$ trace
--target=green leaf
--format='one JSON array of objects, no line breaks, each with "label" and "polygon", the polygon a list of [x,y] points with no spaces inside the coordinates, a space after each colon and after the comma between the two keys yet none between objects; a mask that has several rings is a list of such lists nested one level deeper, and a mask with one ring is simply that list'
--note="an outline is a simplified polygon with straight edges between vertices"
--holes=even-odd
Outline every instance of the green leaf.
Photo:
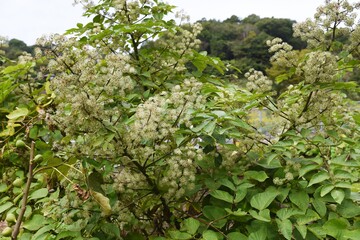
[{"label": "green leaf", "polygon": [[319,215],[314,211],[311,209],[307,209],[306,214],[301,216],[298,216],[297,219],[297,223],[300,225],[304,225],[310,222],[311,222],[321,219]]},{"label": "green leaf", "polygon": [[307,193],[305,191],[301,190],[295,191],[297,190],[293,190],[289,195],[289,197],[290,201],[298,207],[299,207],[300,210],[305,211],[308,209],[309,203],[309,197]]},{"label": "green leaf", "polygon": [[33,235],[31,239],[38,239],[38,237],[39,237],[43,234],[47,232],[49,232],[55,228],[57,227],[55,226],[51,224],[52,225],[47,225],[41,228]]},{"label": "green leaf", "polygon": [[75,237],[81,237],[81,233],[77,231],[62,231],[57,235],[55,240],[65,239],[69,239],[69,237],[72,237],[73,240]]},{"label": "green leaf", "polygon": [[8,187],[5,183],[1,183],[0,186],[0,193],[7,191]]},{"label": "green leaf", "polygon": [[87,181],[88,187],[92,190],[102,194],[102,195],[106,195],[104,191],[101,186],[101,183],[102,185],[104,181],[102,175],[98,172],[95,170],[88,176]]},{"label": "green leaf", "polygon": [[219,199],[225,201],[229,203],[233,203],[233,201],[234,199],[232,195],[225,191],[219,190],[215,190],[210,192],[210,195],[217,199]]},{"label": "green leaf", "polygon": [[281,219],[276,219],[276,222],[281,233],[287,240],[291,240],[292,238],[292,231],[293,227],[291,221],[289,219],[279,220]]},{"label": "green leaf", "polygon": [[47,221],[46,221],[45,217],[39,214],[36,214],[32,216],[31,219],[25,222],[24,221],[23,227],[31,231],[35,231],[39,229],[45,225],[46,225]]},{"label": "green leaf", "polygon": [[244,199],[247,193],[247,189],[245,188],[239,188],[236,192],[235,196],[234,203],[238,203]]},{"label": "green leaf", "polygon": [[330,191],[334,189],[334,186],[331,184],[327,184],[321,187],[320,196],[323,197],[329,193]]},{"label": "green leaf", "polygon": [[254,210],[249,210],[249,214],[254,218],[264,222],[270,222],[271,220],[270,214],[270,210],[268,209],[263,209],[265,210],[260,210],[262,211],[257,212]]},{"label": "green leaf", "polygon": [[264,172],[266,171],[246,171],[244,174],[245,177],[247,178],[256,180],[260,182],[264,182],[268,177],[266,173]]},{"label": "green leaf", "polygon": [[228,234],[227,237],[228,240],[247,240],[248,238],[243,234],[239,232],[232,232]]},{"label": "green leaf", "polygon": [[327,234],[337,239],[343,239],[343,234],[344,236],[345,231],[348,227],[350,225],[348,221],[342,218],[334,218],[336,219],[332,219],[326,222],[323,227],[325,230]]},{"label": "green leaf", "polygon": [[35,199],[43,198],[47,196],[48,194],[48,189],[46,188],[42,188],[40,189],[39,189],[31,193],[29,197],[30,200]]},{"label": "green leaf", "polygon": [[276,212],[276,216],[277,215],[279,219],[284,220],[289,218],[295,215],[300,214],[303,212],[298,209],[292,208],[283,208],[279,210]]},{"label": "green leaf", "polygon": [[306,239],[307,232],[307,228],[306,225],[300,225],[296,224],[295,226],[296,228],[299,232],[303,239]]},{"label": "green leaf", "polygon": [[216,233],[217,232],[215,232],[211,230],[207,230],[203,232],[203,236],[202,236],[204,240],[218,240],[220,239]]},{"label": "green leaf", "polygon": [[337,212],[342,216],[345,218],[352,218],[356,217],[360,215],[360,207],[359,205],[354,203],[353,201],[349,200],[345,200],[340,204],[342,205],[337,206]]},{"label": "green leaf", "polygon": [[101,226],[101,230],[108,235],[112,237],[116,237],[116,239],[121,239],[121,235],[119,227],[117,225],[113,223],[103,223],[99,226]]},{"label": "green leaf", "polygon": [[312,176],[309,182],[308,187],[309,187],[315,184],[320,183],[330,178],[329,174],[326,172],[322,171],[322,172],[317,173]]},{"label": "green leaf", "polygon": [[320,166],[319,165],[311,164],[307,164],[309,165],[302,166],[300,170],[299,171],[299,177],[303,177],[305,174],[309,172],[320,168]]},{"label": "green leaf", "polygon": [[271,187],[268,187],[264,192],[256,194],[251,198],[250,203],[252,207],[257,209],[259,210],[263,210],[268,207],[279,194],[279,193],[275,188]]},{"label": "green leaf", "polygon": [[29,111],[27,108],[15,108],[17,109],[13,111],[7,115],[5,116],[9,119],[12,120],[16,120],[20,118],[24,117],[28,115]]},{"label": "green leaf", "polygon": [[225,218],[228,214],[225,209],[224,209],[220,207],[207,205],[207,206],[204,207],[202,213],[203,211],[204,216],[210,220],[214,221],[213,222],[213,225],[220,228],[224,226],[225,225],[227,221]]},{"label": "green leaf", "polygon": [[343,190],[339,189],[335,189],[331,191],[331,195],[338,204],[341,204],[345,197],[345,194]]},{"label": "green leaf", "polygon": [[243,209],[239,209],[235,211],[230,210],[232,209],[226,208],[225,207],[226,212],[232,215],[237,216],[243,216],[247,215],[247,212],[243,211],[241,210]]},{"label": "green leaf", "polygon": [[196,233],[200,225],[200,222],[197,220],[193,218],[187,218],[189,219],[185,219],[181,224],[182,224],[181,230],[184,231],[185,231],[190,234],[193,235]]},{"label": "green leaf", "polygon": [[0,213],[4,212],[5,211],[13,206],[13,203],[9,202],[5,202],[5,203],[0,205]]},{"label": "green leaf", "polygon": [[266,240],[267,238],[268,232],[267,234],[267,229],[265,227],[261,227],[258,231],[250,233],[248,240]]},{"label": "green leaf", "polygon": [[320,199],[317,199],[317,198],[313,200],[312,204],[314,207],[314,208],[321,217],[324,217],[326,214],[327,210],[325,202]]}]

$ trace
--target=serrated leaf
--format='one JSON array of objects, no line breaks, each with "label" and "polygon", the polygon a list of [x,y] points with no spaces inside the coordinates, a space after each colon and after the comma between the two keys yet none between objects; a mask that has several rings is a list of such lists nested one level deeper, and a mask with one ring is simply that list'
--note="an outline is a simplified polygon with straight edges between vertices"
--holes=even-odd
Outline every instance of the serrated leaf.
[{"label": "serrated leaf", "polygon": [[331,195],[335,201],[336,202],[339,204],[341,204],[345,197],[345,194],[343,190],[339,189],[335,189],[331,191]]},{"label": "serrated leaf", "polygon": [[315,184],[320,183],[330,178],[329,174],[326,172],[322,171],[322,172],[317,173],[312,176],[309,182],[308,187],[309,187]]},{"label": "serrated leaf", "polygon": [[263,210],[268,207],[279,194],[279,192],[274,188],[270,188],[269,186],[269,188],[264,191],[264,192],[256,194],[251,198],[250,203],[252,207],[257,209],[259,210]]},{"label": "serrated leaf", "polygon": [[210,195],[217,199],[225,201],[229,203],[233,203],[233,199],[234,199],[232,195],[225,191],[219,190],[215,190],[210,192]]}]

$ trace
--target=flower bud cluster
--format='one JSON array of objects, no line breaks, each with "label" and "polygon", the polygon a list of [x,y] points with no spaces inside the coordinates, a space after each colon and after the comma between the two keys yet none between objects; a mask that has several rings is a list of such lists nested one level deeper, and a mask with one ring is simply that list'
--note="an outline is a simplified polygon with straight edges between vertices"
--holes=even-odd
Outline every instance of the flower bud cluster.
[{"label": "flower bud cluster", "polygon": [[261,93],[268,92],[272,90],[272,81],[266,77],[261,71],[253,70],[255,69],[250,69],[245,75],[245,76],[248,80],[246,86],[249,91],[252,91]]},{"label": "flower bud cluster", "polygon": [[307,55],[307,61],[296,70],[298,74],[302,72],[304,76],[305,83],[329,83],[335,81],[336,77],[337,64],[336,57],[329,52],[312,52]]},{"label": "flower bud cluster", "polygon": [[297,52],[292,50],[293,48],[292,46],[287,43],[282,41],[282,39],[278,38],[274,38],[273,40],[269,40],[265,43],[270,47],[268,51],[275,54],[269,59],[271,63],[280,67],[292,67],[296,66],[297,62]]},{"label": "flower bud cluster", "polygon": [[335,41],[338,36],[345,37],[349,36],[353,30],[357,15],[355,11],[360,8],[360,3],[355,2],[351,4],[346,0],[340,0],[336,1],[327,1],[325,5],[318,8],[314,16],[314,20],[308,19],[304,22],[295,24],[293,28],[294,28],[294,37],[300,37],[302,40],[307,41],[309,47],[316,48],[320,47],[321,48],[328,50],[331,48],[331,44]]}]

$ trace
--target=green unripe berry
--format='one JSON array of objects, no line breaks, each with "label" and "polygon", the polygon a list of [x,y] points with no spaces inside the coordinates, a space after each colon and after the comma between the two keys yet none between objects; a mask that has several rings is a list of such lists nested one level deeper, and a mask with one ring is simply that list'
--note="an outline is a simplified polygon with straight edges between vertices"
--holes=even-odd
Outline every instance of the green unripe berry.
[{"label": "green unripe berry", "polygon": [[13,186],[17,187],[21,187],[23,184],[23,180],[19,178],[18,178],[14,180],[12,184],[13,184]]},{"label": "green unripe berry", "polygon": [[12,228],[11,227],[7,227],[5,228],[4,228],[1,234],[6,237],[9,236],[11,236],[12,230]]},{"label": "green unripe berry", "polygon": [[41,162],[43,160],[43,156],[41,154],[37,154],[34,158],[33,161],[36,162]]},{"label": "green unripe berry", "polygon": [[22,140],[17,140],[15,145],[16,145],[17,148],[22,148],[26,147],[26,145],[24,141]]},{"label": "green unripe berry", "polygon": [[12,223],[16,222],[16,217],[13,213],[9,213],[6,215],[6,219],[5,219],[8,223]]}]

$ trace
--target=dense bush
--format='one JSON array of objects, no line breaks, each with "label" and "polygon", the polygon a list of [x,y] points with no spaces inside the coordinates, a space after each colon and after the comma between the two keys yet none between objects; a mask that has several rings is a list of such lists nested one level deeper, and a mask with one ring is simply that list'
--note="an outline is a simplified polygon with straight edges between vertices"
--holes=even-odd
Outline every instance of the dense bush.
[{"label": "dense bush", "polygon": [[[248,80],[246,90],[226,80],[227,67],[218,59],[196,51],[199,42],[196,37],[202,29],[199,24],[178,24],[164,17],[174,8],[157,0],[102,0],[96,6],[83,1],[87,16],[93,20],[85,25],[79,24],[66,35],[56,35],[40,39],[34,56],[26,55],[19,57],[17,64],[1,69],[0,95],[2,124],[0,135],[1,151],[0,213],[2,217],[3,239],[252,239],[357,239],[360,233],[359,179],[360,153],[358,105],[347,98],[342,90],[359,91],[355,83],[341,81],[350,71],[359,66],[360,27],[355,24],[355,10],[359,8],[358,4],[351,5],[345,0],[330,2],[319,8],[314,20],[294,25],[294,33],[309,43],[307,51],[300,54],[288,44],[277,38],[268,42],[272,64],[282,70],[277,78],[277,82],[298,80],[279,96],[274,93],[273,82],[262,73],[253,69],[245,74]],[[263,111],[276,120],[276,124],[268,125],[249,117],[255,111]],[[209,67],[224,75],[224,79],[207,74]],[[345,43],[339,41],[345,35],[350,40]]]}]

